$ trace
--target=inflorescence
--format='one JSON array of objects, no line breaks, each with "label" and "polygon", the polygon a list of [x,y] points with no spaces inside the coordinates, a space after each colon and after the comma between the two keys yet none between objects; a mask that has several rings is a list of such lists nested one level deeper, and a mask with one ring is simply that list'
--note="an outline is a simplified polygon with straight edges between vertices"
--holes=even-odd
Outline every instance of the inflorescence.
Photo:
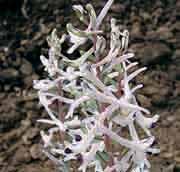
[{"label": "inflorescence", "polygon": [[[84,9],[81,5],[74,5],[73,8],[81,22],[87,27],[83,30],[75,28],[72,24],[67,24],[67,33],[58,38],[56,28],[47,39],[49,47],[49,59],[44,56],[40,56],[41,61],[49,75],[48,79],[34,80],[34,88],[38,90],[40,104],[43,105],[48,114],[51,119],[41,119],[37,121],[48,124],[52,127],[46,131],[40,131],[44,144],[43,152],[59,166],[59,170],[65,172],[72,171],[70,163],[76,161],[79,166],[76,171],[86,172],[89,168],[96,172],[124,172],[129,171],[139,172],[148,171],[150,164],[147,158],[147,154],[158,154],[160,149],[154,148],[155,137],[151,133],[149,129],[153,127],[160,116],[156,115],[151,118],[143,115],[151,113],[139,105],[134,94],[138,89],[142,88],[142,84],[133,87],[131,81],[140,73],[147,69],[141,68],[131,72],[133,68],[138,62],[130,62],[135,54],[128,52],[129,31],[125,30],[121,32],[120,27],[116,24],[116,20],[112,18],[110,23],[111,27],[110,40],[105,39],[103,32],[100,27],[104,18],[113,2],[113,0],[109,0],[97,17],[92,4],[88,4]],[[141,139],[137,130],[137,126],[140,126],[145,133]],[[121,132],[124,127],[127,131],[127,137],[121,136]],[[70,45],[66,52],[63,48],[65,44]],[[119,152],[111,147],[116,147],[120,145]]]}]

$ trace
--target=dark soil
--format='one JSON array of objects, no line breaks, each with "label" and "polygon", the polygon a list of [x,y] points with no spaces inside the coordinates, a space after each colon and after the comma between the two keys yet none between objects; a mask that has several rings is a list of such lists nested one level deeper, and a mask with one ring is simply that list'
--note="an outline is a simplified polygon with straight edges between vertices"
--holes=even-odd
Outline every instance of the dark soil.
[{"label": "dark soil", "polygon": [[[44,127],[35,121],[46,114],[38,104],[36,91],[32,89],[32,81],[46,76],[40,63],[39,56],[46,53],[48,47],[46,41],[46,37],[54,27],[60,34],[65,31],[65,23],[72,21],[76,21],[71,9],[72,4],[81,2],[83,4],[90,2],[95,6],[97,10],[101,9],[105,1],[103,0],[42,0],[29,0],[25,1],[17,0],[0,0],[0,172],[54,172],[56,170],[52,163],[41,153],[41,140],[38,132]],[[116,17],[123,28],[129,29],[131,37],[130,48],[136,52],[136,57],[140,64],[148,67],[148,71],[144,75],[137,78],[137,82],[142,82],[146,86],[138,94],[138,100],[144,106],[150,109],[153,113],[157,113],[161,115],[161,119],[154,131],[158,141],[158,145],[161,149],[161,154],[156,157],[152,157],[153,165],[152,172],[176,172],[180,171],[180,75],[180,0],[125,0],[116,0],[110,11],[109,15],[104,23],[104,30],[109,31],[109,23],[110,16]]]}]

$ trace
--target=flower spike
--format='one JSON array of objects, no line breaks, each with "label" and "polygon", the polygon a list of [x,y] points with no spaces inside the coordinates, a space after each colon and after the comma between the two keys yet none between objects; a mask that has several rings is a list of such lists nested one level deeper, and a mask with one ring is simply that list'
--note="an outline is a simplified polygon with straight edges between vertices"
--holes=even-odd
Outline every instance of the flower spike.
[{"label": "flower spike", "polygon": [[[57,35],[57,31],[55,28],[47,39],[49,47],[48,58],[42,55],[39,57],[49,76],[47,79],[38,80],[34,80],[34,89],[38,90],[39,102],[47,112],[49,118],[39,119],[38,122],[47,124],[51,127],[46,131],[40,131],[43,142],[43,152],[58,166],[60,171],[67,172],[71,172],[75,170],[71,167],[72,161],[76,161],[77,166],[75,171],[88,172],[86,171],[103,172],[147,172],[150,167],[150,163],[148,160],[148,154],[158,154],[160,150],[154,147],[155,138],[150,131],[155,125],[159,118],[159,114],[152,117],[146,117],[146,115],[151,113],[137,102],[135,92],[144,86],[141,84],[134,87],[132,80],[142,72],[146,70],[145,66],[132,72],[133,67],[139,63],[131,61],[135,54],[128,52],[129,34],[127,30],[121,31],[117,24],[116,19],[112,18],[110,24],[111,29],[110,40],[105,39],[103,32],[99,29],[104,19],[114,0],[108,0],[101,12],[97,15],[92,5],[88,4],[85,8],[80,5],[73,6],[74,11],[86,28],[82,30],[74,27],[71,23],[67,24],[67,36],[65,33],[60,39]],[[80,56],[70,59],[62,53],[62,45],[68,41],[72,44],[66,51],[73,56],[75,51],[79,52]],[[123,137],[121,133],[121,128],[126,128],[128,137]],[[136,123],[144,132],[144,136],[142,137],[136,127]],[[118,152],[113,148],[121,146],[122,150]],[[87,48],[87,41],[92,43],[92,46]]]}]

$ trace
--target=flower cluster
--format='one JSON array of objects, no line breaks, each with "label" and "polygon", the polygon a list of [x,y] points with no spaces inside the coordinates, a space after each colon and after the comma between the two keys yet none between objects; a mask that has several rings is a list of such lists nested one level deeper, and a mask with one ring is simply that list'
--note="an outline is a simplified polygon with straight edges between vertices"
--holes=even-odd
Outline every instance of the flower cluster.
[{"label": "flower cluster", "polygon": [[[43,105],[49,116],[49,119],[40,119],[39,122],[48,124],[52,127],[46,131],[41,131],[41,135],[44,143],[44,153],[59,166],[59,170],[64,172],[72,171],[71,164],[75,161],[79,166],[77,171],[85,172],[89,169],[94,169],[95,172],[125,172],[129,170],[136,172],[148,171],[150,164],[147,158],[147,153],[155,154],[159,153],[159,149],[152,147],[154,146],[155,138],[151,133],[149,129],[153,127],[160,116],[146,117],[145,114],[151,113],[147,110],[139,105],[134,94],[136,90],[142,88],[142,84],[133,87],[131,81],[140,73],[147,69],[141,68],[132,72],[133,67],[137,65],[137,62],[130,62],[135,54],[128,52],[128,47],[129,33],[127,30],[121,31],[114,18],[111,19],[111,24],[110,43],[106,40],[100,27],[103,20],[114,0],[109,0],[97,17],[93,7],[89,4],[84,8],[80,5],[75,5],[73,8],[81,22],[87,27],[83,31],[76,28],[71,24],[67,24],[67,33],[60,38],[57,35],[57,31],[53,30],[52,34],[47,39],[48,43],[50,47],[49,52],[49,57],[41,56],[41,61],[49,75],[49,79],[37,80],[34,81],[34,88],[38,90],[40,104]],[[144,136],[140,138],[139,134],[136,128],[138,124],[144,132]],[[121,128],[126,128],[128,132],[126,137],[121,136]],[[120,144],[124,149],[120,149],[119,153],[108,145],[115,147]],[[65,43],[69,46],[66,50],[63,49]]]}]

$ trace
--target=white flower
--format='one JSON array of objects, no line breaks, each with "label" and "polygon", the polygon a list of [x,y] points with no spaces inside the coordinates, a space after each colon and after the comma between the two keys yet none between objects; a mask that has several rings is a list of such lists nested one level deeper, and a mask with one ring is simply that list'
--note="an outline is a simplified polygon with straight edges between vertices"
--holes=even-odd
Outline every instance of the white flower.
[{"label": "white flower", "polygon": [[50,134],[45,134],[45,132],[43,131],[40,132],[42,138],[44,142],[44,146],[45,148],[49,146],[52,146],[52,141],[51,143],[53,136],[53,134],[58,131],[59,131],[59,128],[52,128],[48,130],[48,133]]},{"label": "white flower", "polygon": [[73,128],[74,127],[75,128],[81,126],[81,121],[77,118],[79,117],[75,116],[74,119],[73,119],[70,121],[64,122],[65,125],[69,128]]},{"label": "white flower", "polygon": [[[89,3],[86,7],[88,13],[90,18],[90,23],[85,31],[81,31],[76,29],[70,24],[67,25],[67,30],[70,36],[70,40],[73,45],[67,52],[70,54],[72,54],[78,47],[86,42],[90,37],[87,37],[92,35],[102,33],[98,29],[108,11],[110,7],[113,2],[113,0],[109,0],[106,4],[106,5],[101,12],[97,18],[96,15],[96,14],[92,6]],[[83,15],[84,9],[80,6],[74,6],[74,10],[77,12],[80,17],[80,20],[84,21]]]},{"label": "white flower", "polygon": [[98,151],[102,152],[104,150],[105,146],[103,142],[96,144],[92,144],[91,147],[90,151],[83,154],[83,162],[81,166],[80,165],[79,170],[83,171],[81,172],[86,172],[86,170],[89,165],[90,167],[92,162],[93,162],[95,163],[92,164],[99,165],[99,163],[97,164],[96,160],[95,162],[94,161],[96,154]]},{"label": "white flower", "polygon": [[57,60],[53,58],[52,59],[52,54],[54,50],[52,49],[50,50],[49,50],[51,55],[51,59],[48,59],[44,56],[42,55],[41,54],[40,59],[42,63],[45,67],[45,71],[47,71],[48,72],[50,76],[54,76],[57,72],[58,71],[58,67]]},{"label": "white flower", "polygon": [[49,91],[47,90],[54,88],[55,86],[56,88],[60,80],[62,80],[62,78],[60,77],[55,80],[44,79],[42,80],[35,80],[33,81],[33,85],[34,89],[37,89],[43,91]]},{"label": "white flower", "polygon": [[[68,35],[63,35],[59,40],[55,29],[47,39],[49,46],[49,57],[40,56],[41,61],[49,75],[50,79],[34,80],[34,88],[38,90],[39,102],[43,105],[50,118],[39,119],[38,122],[49,124],[52,127],[46,132],[41,130],[41,134],[44,144],[44,151],[46,155],[58,165],[60,170],[64,172],[71,171],[66,164],[70,164],[72,160],[80,163],[79,167],[75,170],[85,172],[92,168],[97,172],[127,172],[132,166],[132,172],[147,172],[150,167],[150,163],[147,158],[147,153],[157,154],[160,150],[152,146],[156,138],[151,134],[150,130],[158,120],[159,116],[148,117],[144,116],[151,113],[139,105],[136,99],[135,92],[144,86],[141,84],[132,87],[131,81],[139,74],[147,69],[145,68],[140,68],[130,73],[130,70],[139,63],[130,61],[135,55],[127,51],[129,40],[129,32],[125,30],[121,32],[120,28],[116,23],[116,19],[111,19],[111,24],[110,45],[105,45],[110,42],[106,40],[105,36],[99,35],[103,32],[99,28],[106,14],[114,0],[108,0],[106,4],[98,16],[96,14],[93,7],[89,4],[84,8],[80,5],[72,6],[80,20],[87,27],[83,30],[76,28],[71,24],[67,24],[67,29]],[[81,55],[80,57],[76,57],[72,60],[62,54],[62,44],[66,41],[70,41],[71,45],[67,52],[73,56],[76,49]],[[120,153],[109,149],[108,142],[121,145],[125,149]],[[145,133],[144,138],[140,137],[135,125],[138,124]],[[129,133],[129,137],[125,138],[120,134],[122,127],[126,128]],[[54,138],[56,134],[60,134],[60,141]],[[93,44],[92,46],[84,45],[90,40]],[[108,164],[109,160],[113,161],[113,165]],[[87,46],[89,50],[84,50]],[[112,152],[112,158],[109,153]]]},{"label": "white flower", "polygon": [[103,53],[106,47],[106,41],[104,37],[102,36],[97,36],[97,39],[95,51],[95,55],[96,57]]},{"label": "white flower", "polygon": [[143,163],[139,166],[138,166],[131,171],[134,172],[148,172],[150,171],[146,168],[145,170],[144,165]]},{"label": "white flower", "polygon": [[105,172],[113,172],[115,170],[118,172],[122,172],[120,171],[124,172],[128,170],[131,164],[131,159],[133,152],[131,149],[130,151],[129,151],[119,160],[116,159],[118,158],[114,158],[114,165],[111,167],[108,166],[104,171]]},{"label": "white flower", "polygon": [[133,58],[134,56],[134,54],[132,53],[128,53],[126,54],[125,54],[119,57],[112,59],[112,60],[108,68],[104,70],[104,72],[108,72],[112,70],[115,65],[120,64],[123,62],[125,62],[129,59]]},{"label": "white flower", "polygon": [[76,108],[82,103],[90,99],[90,97],[88,96],[83,96],[81,97],[76,100],[71,104],[68,112],[66,116],[66,119],[71,118],[73,115],[75,108]]}]

